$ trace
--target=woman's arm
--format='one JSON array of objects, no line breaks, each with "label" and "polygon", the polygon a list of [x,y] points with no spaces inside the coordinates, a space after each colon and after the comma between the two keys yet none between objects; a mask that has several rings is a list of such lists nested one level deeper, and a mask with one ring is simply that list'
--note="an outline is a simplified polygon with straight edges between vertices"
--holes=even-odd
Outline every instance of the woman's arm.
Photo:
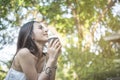
[{"label": "woman's arm", "polygon": [[[45,67],[43,69],[42,73],[44,73],[48,75],[49,80],[55,80],[56,67],[57,69],[56,63],[57,61],[50,59],[48,59],[48,60]],[[45,74],[40,74],[42,75],[40,77],[43,75]]]},{"label": "woman's arm", "polygon": [[41,76],[47,75],[47,76],[46,80],[55,80],[56,67],[55,65],[56,61],[51,59],[48,59],[47,63],[42,72],[41,71],[42,75],[41,73],[38,80],[42,80],[42,77]]},{"label": "woman's arm", "polygon": [[[46,68],[49,70],[50,70],[50,80],[55,80],[56,71],[57,65],[57,61],[61,51],[61,47],[62,47],[60,42],[59,39],[55,39],[57,40],[51,40],[48,45],[47,54],[49,58],[48,59],[47,65],[48,64],[47,66],[46,64]],[[50,62],[49,63],[49,61],[50,61]],[[51,63],[52,63],[52,64],[51,65]],[[49,67],[49,65],[50,65],[50,66]],[[48,68],[49,68],[50,69],[48,69]]]},{"label": "woman's arm", "polygon": [[[57,63],[56,65],[61,49],[61,45],[59,40],[57,39],[55,40],[51,40],[48,46],[47,52],[48,60],[43,72],[44,73],[46,73],[47,74],[49,79],[47,80],[55,80],[56,71],[56,67]],[[40,80],[42,79],[40,78],[39,78]],[[42,73],[42,75],[43,75],[43,74]]]},{"label": "woman's arm", "polygon": [[36,63],[33,56],[27,48],[23,48],[25,49],[21,49],[18,53],[19,58],[18,56],[18,58],[20,66],[22,69],[23,73],[25,73],[27,80],[38,80],[38,77],[37,72],[35,66]]},{"label": "woman's arm", "polygon": [[53,70],[52,71],[54,70],[50,69],[48,68],[52,68],[55,63],[55,60],[51,59],[48,59],[45,69],[45,70],[38,75],[36,68],[35,64],[36,65],[35,59],[34,61],[34,56],[31,54],[30,53],[28,49],[24,49],[20,51],[19,54],[19,60],[18,58],[19,62],[19,63],[21,67],[27,78],[27,80],[50,80],[51,74],[49,71]]}]

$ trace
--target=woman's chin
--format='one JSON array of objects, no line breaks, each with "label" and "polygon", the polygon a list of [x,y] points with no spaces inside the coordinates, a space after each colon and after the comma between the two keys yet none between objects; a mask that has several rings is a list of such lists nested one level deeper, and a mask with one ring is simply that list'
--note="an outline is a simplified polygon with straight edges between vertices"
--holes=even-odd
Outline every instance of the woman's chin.
[{"label": "woman's chin", "polygon": [[48,42],[48,39],[46,39],[42,42],[46,42],[44,43]]}]

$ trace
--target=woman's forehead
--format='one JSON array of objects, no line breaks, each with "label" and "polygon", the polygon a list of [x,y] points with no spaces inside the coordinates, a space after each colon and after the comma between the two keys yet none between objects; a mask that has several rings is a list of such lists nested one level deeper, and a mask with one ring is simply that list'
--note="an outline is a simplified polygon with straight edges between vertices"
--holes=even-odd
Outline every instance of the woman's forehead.
[{"label": "woman's forehead", "polygon": [[35,22],[34,25],[34,27],[39,27],[40,26],[47,27],[47,24],[40,22]]}]

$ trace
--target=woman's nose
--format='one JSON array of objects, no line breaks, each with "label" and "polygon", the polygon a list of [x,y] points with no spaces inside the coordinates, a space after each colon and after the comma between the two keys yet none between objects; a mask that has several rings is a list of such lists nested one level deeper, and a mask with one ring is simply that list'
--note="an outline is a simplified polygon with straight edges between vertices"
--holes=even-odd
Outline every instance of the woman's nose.
[{"label": "woman's nose", "polygon": [[46,32],[48,32],[48,28],[47,27],[43,30]]}]

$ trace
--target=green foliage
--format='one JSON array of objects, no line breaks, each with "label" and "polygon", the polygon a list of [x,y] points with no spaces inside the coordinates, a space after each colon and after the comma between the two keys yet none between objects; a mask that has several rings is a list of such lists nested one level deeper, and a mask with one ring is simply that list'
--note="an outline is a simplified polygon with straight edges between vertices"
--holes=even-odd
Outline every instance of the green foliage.
[{"label": "green foliage", "polygon": [[4,80],[6,73],[1,67],[0,65],[0,80]]},{"label": "green foliage", "polygon": [[[11,24],[12,24],[13,28],[15,26],[21,25],[20,24],[22,20],[27,18],[27,14],[32,10],[36,11],[42,15],[43,19],[44,20],[45,20],[51,25],[55,26],[56,30],[60,33],[61,33],[63,38],[66,38],[63,42],[64,51],[59,59],[59,64],[57,72],[57,77],[56,75],[57,80],[104,80],[107,78],[120,76],[119,69],[120,68],[119,63],[114,62],[115,59],[119,59],[120,57],[119,52],[120,54],[119,48],[115,48],[108,42],[104,41],[102,34],[100,40],[94,40],[95,36],[89,36],[89,38],[87,38],[86,45],[85,43],[83,47],[83,44],[85,41],[86,36],[90,35],[95,33],[91,30],[96,28],[97,30],[98,26],[95,27],[93,26],[97,24],[95,23],[101,24],[99,25],[107,28],[105,29],[110,29],[114,31],[115,31],[119,30],[120,22],[120,15],[114,16],[113,15],[111,7],[106,13],[106,14],[101,15],[103,16],[100,20],[101,13],[103,13],[106,9],[109,2],[102,0],[97,1],[93,0],[0,0],[0,18],[0,31],[4,30],[8,27],[2,21],[2,19],[6,21]],[[14,21],[7,19],[7,15],[11,13],[12,11],[14,14],[15,19]],[[94,45],[97,45],[93,47],[98,47],[100,48],[92,52],[90,47]],[[27,11],[28,12],[24,15],[21,14],[21,9],[23,9],[24,7]],[[0,76],[2,80],[6,73],[2,74],[2,70],[0,67]],[[4,35],[0,35],[1,36],[6,37],[7,35],[8,34]],[[84,37],[80,37],[79,35],[80,34]],[[5,40],[0,40],[0,41],[4,41]],[[99,52],[98,53],[98,54],[95,53]],[[107,30],[106,31],[108,34]]]}]

